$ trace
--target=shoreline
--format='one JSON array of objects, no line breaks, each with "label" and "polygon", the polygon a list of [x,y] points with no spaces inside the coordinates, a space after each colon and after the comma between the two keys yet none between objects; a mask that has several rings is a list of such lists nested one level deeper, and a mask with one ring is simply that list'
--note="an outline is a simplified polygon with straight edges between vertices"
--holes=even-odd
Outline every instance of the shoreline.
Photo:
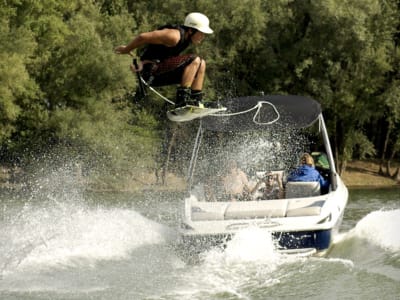
[{"label": "shoreline", "polygon": [[[400,181],[396,181],[395,179],[385,176],[379,174],[379,163],[375,160],[370,160],[366,161],[355,161],[349,162],[345,172],[341,177],[341,178],[348,189],[381,189],[400,188]],[[108,187],[86,182],[88,190],[95,191],[136,192],[145,192],[150,190],[159,192],[176,191],[186,191],[186,184],[183,179],[171,174],[167,177],[165,185],[156,184],[156,179],[153,174],[146,174],[143,179],[140,185],[138,182],[131,182],[127,181],[120,186]],[[8,170],[3,167],[0,173],[0,189],[14,189],[18,190],[24,186],[24,184],[20,185],[19,183],[10,183],[6,175]],[[396,169],[398,164],[393,164],[391,172],[392,174]]]},{"label": "shoreline", "polygon": [[[350,189],[365,189],[392,188],[396,188],[400,187],[400,182],[397,182],[395,179],[388,177],[379,174],[379,163],[374,160],[370,160],[366,161],[355,161],[349,162],[345,172],[341,177],[346,186]],[[397,166],[397,165],[392,167],[392,173],[394,172]]]},{"label": "shoreline", "polygon": [[350,190],[363,190],[361,189],[370,190],[377,190],[396,189],[400,189],[400,184],[392,185],[386,185],[382,186],[378,185],[349,185],[345,184],[349,191]]}]

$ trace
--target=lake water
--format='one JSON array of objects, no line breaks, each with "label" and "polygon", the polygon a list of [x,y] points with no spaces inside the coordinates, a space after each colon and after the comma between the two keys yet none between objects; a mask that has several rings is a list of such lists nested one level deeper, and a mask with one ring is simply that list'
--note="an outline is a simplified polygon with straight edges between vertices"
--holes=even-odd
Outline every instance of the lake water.
[{"label": "lake water", "polygon": [[73,182],[57,175],[38,180],[29,191],[22,193],[0,192],[0,299],[220,299],[400,299],[400,189],[374,190],[350,190],[350,197],[339,236],[327,257],[296,258],[278,255],[264,233],[255,228],[243,231],[230,241],[225,252],[215,250],[203,253],[199,263],[191,264],[181,259],[174,250],[182,193],[157,193],[150,191],[141,195],[125,193],[86,193]]}]

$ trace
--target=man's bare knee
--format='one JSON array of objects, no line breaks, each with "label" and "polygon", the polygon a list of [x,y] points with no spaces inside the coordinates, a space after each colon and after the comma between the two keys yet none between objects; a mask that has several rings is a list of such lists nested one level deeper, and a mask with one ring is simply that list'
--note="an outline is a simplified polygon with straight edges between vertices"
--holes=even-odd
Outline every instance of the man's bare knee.
[{"label": "man's bare knee", "polygon": [[196,68],[197,70],[201,65],[203,60],[198,56],[196,57],[195,57],[193,61],[190,64],[190,66],[192,66]]},{"label": "man's bare knee", "polygon": [[206,63],[204,59],[199,59],[201,60],[200,65],[198,69],[198,72],[200,72],[204,73],[206,69]]},{"label": "man's bare knee", "polygon": [[206,69],[206,64],[205,60],[199,57],[196,57],[194,61],[192,62],[195,66],[196,64],[196,75],[199,74],[204,74]]}]

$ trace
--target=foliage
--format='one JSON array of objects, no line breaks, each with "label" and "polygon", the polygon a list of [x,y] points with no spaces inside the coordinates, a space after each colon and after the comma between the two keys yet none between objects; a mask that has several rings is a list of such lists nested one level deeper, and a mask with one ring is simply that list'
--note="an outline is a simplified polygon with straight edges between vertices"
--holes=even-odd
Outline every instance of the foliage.
[{"label": "foliage", "polygon": [[[66,152],[79,157],[95,172],[101,173],[103,168],[112,174],[123,174],[158,168],[160,149],[165,148],[164,126],[171,126],[165,120],[165,107],[159,99],[152,98],[140,103],[131,101],[136,85],[135,77],[129,71],[130,56],[116,56],[112,51],[115,46],[129,42],[139,32],[151,30],[167,23],[182,23],[186,13],[199,10],[208,16],[215,34],[208,36],[201,46],[191,50],[205,58],[207,62],[206,94],[212,99],[263,92],[267,94],[295,94],[308,95],[322,102],[332,135],[337,157],[343,161],[387,151],[398,152],[400,117],[400,67],[399,36],[400,24],[400,6],[397,0],[366,0],[362,2],[346,0],[309,1],[278,0],[274,1],[248,0],[197,1],[179,0],[118,0],[72,1],[50,0],[37,1],[23,0],[6,0],[0,2],[0,144],[0,159],[4,162],[24,162],[34,155],[51,151],[63,145],[71,150]],[[193,134],[193,126],[178,127],[177,139],[182,142],[174,146],[175,155],[188,159],[186,140]],[[182,159],[174,161],[174,170],[183,170]],[[172,97],[174,87],[162,91]],[[381,136],[387,136],[389,140],[384,142]]]}]

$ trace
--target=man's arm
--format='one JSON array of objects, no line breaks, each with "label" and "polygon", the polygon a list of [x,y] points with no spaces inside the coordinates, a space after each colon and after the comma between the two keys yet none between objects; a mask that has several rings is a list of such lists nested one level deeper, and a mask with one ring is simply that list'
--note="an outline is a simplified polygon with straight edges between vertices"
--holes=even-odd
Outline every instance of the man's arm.
[{"label": "man's arm", "polygon": [[180,38],[180,33],[178,29],[171,29],[165,28],[167,29],[157,30],[150,32],[142,33],[133,39],[129,44],[117,46],[114,50],[115,53],[120,54],[129,54],[133,50],[144,45],[149,44],[157,44],[164,45],[168,47],[173,47],[179,42]]}]

